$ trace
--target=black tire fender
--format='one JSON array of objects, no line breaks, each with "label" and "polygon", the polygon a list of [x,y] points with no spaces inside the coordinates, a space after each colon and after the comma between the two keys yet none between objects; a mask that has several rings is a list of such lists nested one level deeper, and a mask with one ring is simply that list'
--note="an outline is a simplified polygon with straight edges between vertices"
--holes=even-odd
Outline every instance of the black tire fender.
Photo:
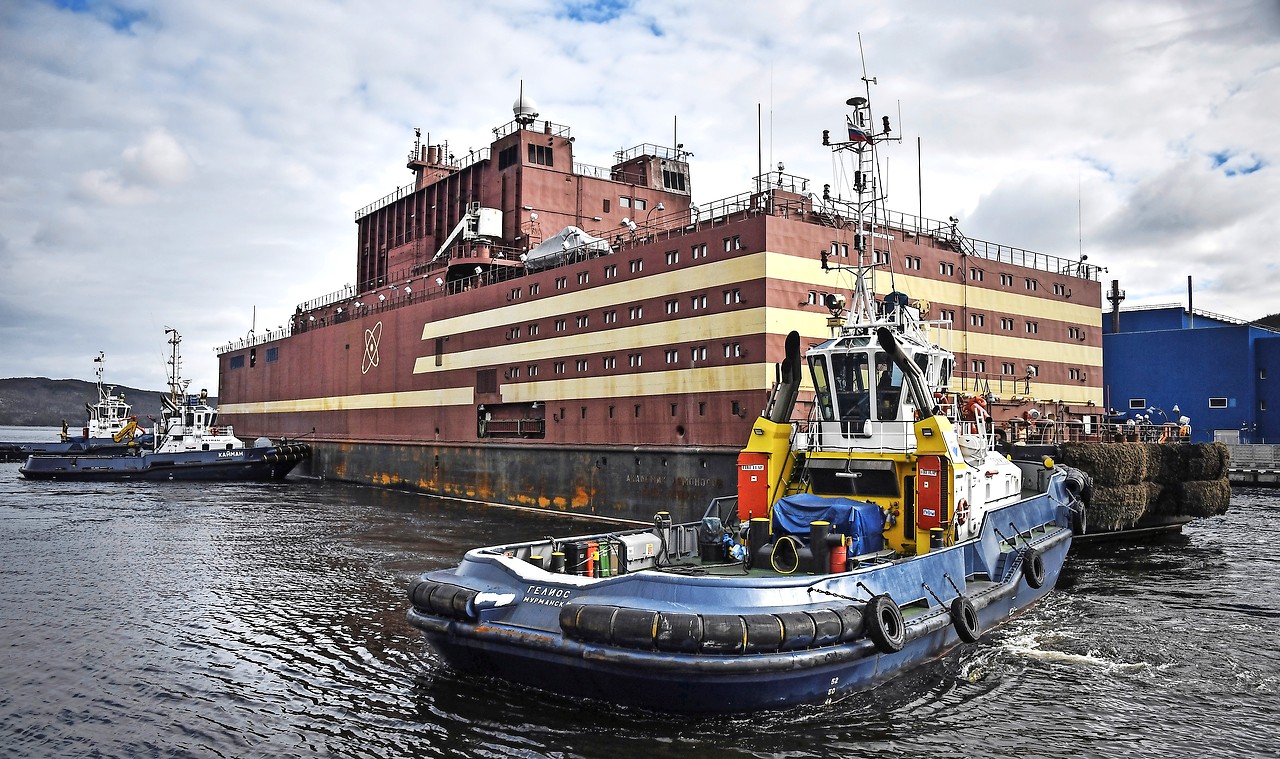
[{"label": "black tire fender", "polygon": [[1042,555],[1034,547],[1028,546],[1023,551],[1022,571],[1028,585],[1034,589],[1039,589],[1044,585],[1046,572]]},{"label": "black tire fender", "polygon": [[883,653],[896,653],[905,646],[905,624],[899,607],[888,594],[875,595],[863,608],[863,622],[868,636],[875,644],[877,649]]},{"label": "black tire fender", "polygon": [[1070,528],[1074,536],[1080,536],[1086,534],[1087,530],[1087,515],[1084,507],[1080,507],[1072,511]]},{"label": "black tire fender", "polygon": [[950,603],[950,616],[954,627],[959,638],[966,643],[976,643],[981,636],[980,623],[976,609],[972,601],[966,595],[959,595]]}]

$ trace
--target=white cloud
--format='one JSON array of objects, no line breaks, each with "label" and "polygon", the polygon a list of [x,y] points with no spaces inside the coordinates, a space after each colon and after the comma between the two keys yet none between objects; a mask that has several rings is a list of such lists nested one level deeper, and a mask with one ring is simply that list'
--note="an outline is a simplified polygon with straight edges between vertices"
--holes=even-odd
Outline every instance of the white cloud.
[{"label": "white cloud", "polygon": [[156,187],[178,184],[186,180],[190,172],[191,164],[187,153],[171,135],[160,128],[148,134],[140,144],[128,147],[123,154],[122,176],[134,183]]},{"label": "white cloud", "polygon": [[156,199],[158,191],[185,181],[191,172],[191,160],[179,142],[161,128],[148,133],[139,143],[128,146],[123,151],[117,166],[110,168],[90,169],[81,174],[76,183],[76,193],[81,198],[113,205],[136,205]]},{"label": "white cloud", "polygon": [[132,205],[144,203],[154,196],[148,188],[127,184],[116,172],[100,169],[93,169],[82,174],[77,182],[76,189],[79,196],[85,199],[113,205]]}]

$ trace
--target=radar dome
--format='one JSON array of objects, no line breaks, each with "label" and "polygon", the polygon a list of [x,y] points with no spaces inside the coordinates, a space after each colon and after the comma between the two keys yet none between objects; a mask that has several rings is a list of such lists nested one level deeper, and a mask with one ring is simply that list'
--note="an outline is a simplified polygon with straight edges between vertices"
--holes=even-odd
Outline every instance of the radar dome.
[{"label": "radar dome", "polygon": [[522,92],[512,106],[516,121],[523,124],[529,124],[539,116],[537,107],[533,100]]}]

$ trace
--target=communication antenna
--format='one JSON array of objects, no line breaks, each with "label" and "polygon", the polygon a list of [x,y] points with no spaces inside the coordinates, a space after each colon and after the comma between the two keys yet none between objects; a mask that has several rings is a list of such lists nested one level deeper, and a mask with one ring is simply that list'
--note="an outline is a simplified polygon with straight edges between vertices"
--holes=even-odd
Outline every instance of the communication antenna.
[{"label": "communication antenna", "polygon": [[[886,115],[876,122],[871,109],[870,86],[878,81],[867,74],[860,33],[858,39],[862,70],[863,93],[846,99],[846,104],[853,110],[846,116],[847,140],[830,140],[830,129],[823,132],[823,143],[831,147],[834,153],[845,151],[851,154],[853,166],[853,184],[854,200],[849,204],[854,230],[854,244],[858,265],[834,268],[849,270],[854,276],[853,301],[849,308],[859,319],[874,320],[873,298],[874,282],[869,288],[866,281],[881,264],[877,261],[876,242],[883,242],[888,253],[889,236],[877,232],[880,216],[885,213],[886,189],[879,170],[877,143],[884,141],[897,141],[901,139],[894,134]],[[887,255],[891,289],[896,289],[892,255]],[[824,268],[832,268],[828,263],[828,251],[822,251]],[[824,200],[830,201],[829,195],[824,189]]]},{"label": "communication antenna", "polygon": [[169,337],[169,341],[171,348],[170,356],[167,362],[169,367],[169,376],[170,396],[175,405],[185,396],[185,392],[190,380],[181,380],[181,360],[180,349],[181,337],[175,328],[166,327],[165,332]]}]

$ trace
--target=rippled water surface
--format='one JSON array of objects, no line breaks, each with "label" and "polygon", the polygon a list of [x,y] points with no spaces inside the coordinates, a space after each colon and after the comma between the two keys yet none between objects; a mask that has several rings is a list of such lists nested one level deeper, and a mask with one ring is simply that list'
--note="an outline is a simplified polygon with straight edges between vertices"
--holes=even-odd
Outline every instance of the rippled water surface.
[{"label": "rippled water surface", "polygon": [[552,697],[506,684],[461,677],[442,667],[405,620],[407,583],[419,571],[452,565],[468,546],[593,530],[591,523],[512,510],[453,504],[408,494],[301,480],[269,485],[39,483],[20,479],[16,464],[0,464],[0,757],[486,757],[779,756],[802,757],[973,757],[1276,756],[1280,740],[1280,563],[1280,491],[1235,490],[1228,515],[1191,523],[1180,536],[1146,543],[1076,545],[1056,593],[1008,625],[884,687],[837,704],[741,718],[671,718]]}]

